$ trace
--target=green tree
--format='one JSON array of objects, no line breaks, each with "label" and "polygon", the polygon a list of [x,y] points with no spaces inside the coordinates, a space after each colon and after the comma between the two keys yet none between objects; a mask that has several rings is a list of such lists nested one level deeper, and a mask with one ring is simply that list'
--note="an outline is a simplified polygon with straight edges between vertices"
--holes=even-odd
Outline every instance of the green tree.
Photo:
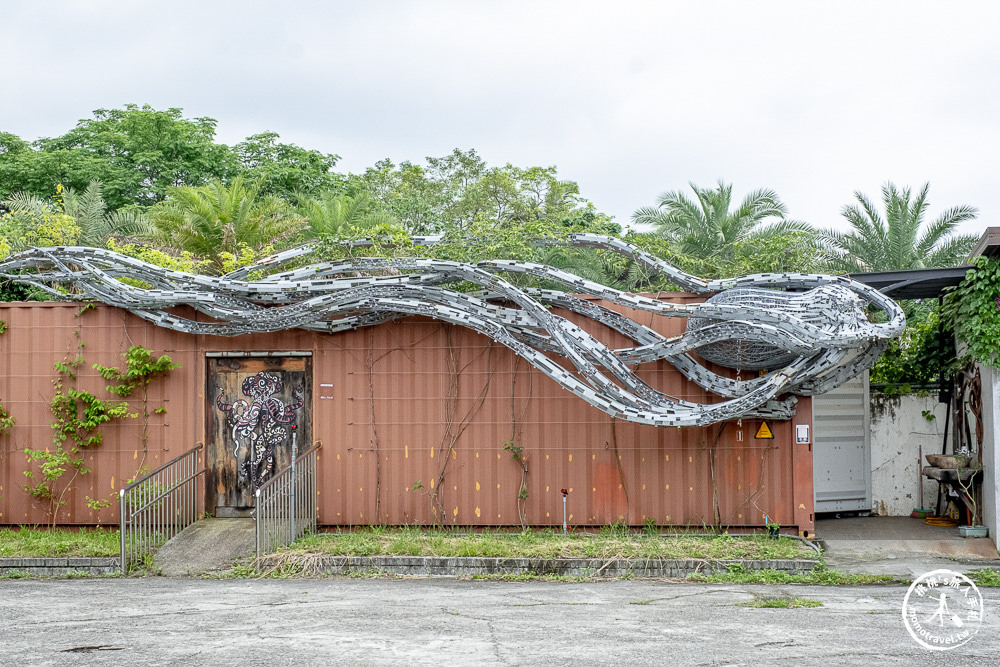
[{"label": "green tree", "polygon": [[345,177],[332,171],[340,156],[302,148],[291,144],[278,143],[279,134],[272,132],[265,132],[253,135],[232,147],[237,160],[239,172],[251,180],[262,180],[261,194],[272,194],[280,196],[288,196],[296,193],[302,195],[313,195],[325,190],[342,188]]},{"label": "green tree", "polygon": [[181,109],[175,108],[159,111],[147,105],[130,104],[118,109],[97,109],[91,118],[80,120],[75,128],[60,137],[38,139],[29,146],[12,135],[0,137],[0,196],[21,190],[42,197],[58,183],[83,191],[91,180],[98,179],[104,184],[104,197],[110,209],[117,209],[129,204],[151,204],[163,199],[169,187],[203,184],[213,178],[225,177],[236,169],[236,160],[231,150],[224,145],[214,143],[216,120],[207,117],[183,119]]},{"label": "green tree", "polygon": [[224,273],[234,265],[241,265],[258,257],[260,252],[278,247],[297,235],[306,224],[285,202],[272,195],[261,195],[261,182],[251,183],[239,175],[227,185],[219,179],[200,187],[188,186],[169,188],[169,199],[151,209],[152,230],[150,239],[181,251],[187,251],[198,257],[208,261],[215,272]]},{"label": "green tree", "polygon": [[633,215],[633,222],[642,225],[651,225],[683,254],[702,258],[719,257],[725,259],[732,255],[734,244],[745,241],[754,242],[793,231],[800,231],[808,234],[814,231],[807,223],[786,219],[787,209],[773,190],[761,189],[752,192],[743,199],[736,208],[732,209],[732,186],[720,180],[714,189],[703,188],[690,184],[696,195],[694,202],[680,191],[664,192],[658,199],[657,206],[640,208]]},{"label": "green tree", "polygon": [[599,220],[602,224],[611,222],[610,218],[599,213],[580,193],[577,183],[559,179],[555,167],[538,167],[520,168],[508,163],[502,167],[489,167],[476,151],[456,149],[444,157],[428,157],[426,167],[406,162],[396,165],[388,160],[381,160],[359,177],[352,177],[346,191],[352,195],[360,191],[370,194],[379,208],[391,212],[411,234],[468,233],[483,226],[512,227],[539,220],[568,227],[588,226]]},{"label": "green tree", "polygon": [[442,220],[440,212],[441,185],[430,178],[423,167],[404,161],[397,166],[390,160],[384,158],[365,171],[361,176],[352,176],[347,185],[347,192],[353,195],[366,194],[373,198],[376,206],[392,214],[409,233],[417,235],[441,232]]},{"label": "green tree", "polygon": [[830,263],[834,269],[848,273],[916,269],[920,268],[954,266],[963,262],[977,239],[974,235],[954,235],[959,223],[977,218],[978,210],[970,206],[959,206],[948,209],[931,222],[925,225],[929,204],[927,200],[929,184],[925,183],[915,197],[908,187],[900,189],[890,182],[882,187],[882,202],[884,217],[875,204],[860,191],[854,193],[859,204],[845,205],[841,215],[850,223],[851,231],[827,230],[821,233],[833,252]]}]

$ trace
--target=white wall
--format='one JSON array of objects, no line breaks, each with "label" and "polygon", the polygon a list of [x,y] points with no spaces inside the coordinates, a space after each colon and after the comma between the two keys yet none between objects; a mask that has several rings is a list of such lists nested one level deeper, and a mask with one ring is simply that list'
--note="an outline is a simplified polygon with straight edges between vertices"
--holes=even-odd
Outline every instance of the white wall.
[{"label": "white wall", "polygon": [[[921,445],[924,454],[941,453],[947,404],[938,402],[936,393],[923,397],[913,394],[898,396],[887,396],[877,392],[871,392],[871,448],[873,513],[890,516],[908,516],[914,508],[922,507],[933,510],[936,504],[938,485],[933,480],[923,479],[924,499],[920,500],[920,470],[926,463],[926,459],[917,460]],[[934,415],[933,421],[923,417],[922,410]],[[952,440],[949,436],[949,452]]]}]

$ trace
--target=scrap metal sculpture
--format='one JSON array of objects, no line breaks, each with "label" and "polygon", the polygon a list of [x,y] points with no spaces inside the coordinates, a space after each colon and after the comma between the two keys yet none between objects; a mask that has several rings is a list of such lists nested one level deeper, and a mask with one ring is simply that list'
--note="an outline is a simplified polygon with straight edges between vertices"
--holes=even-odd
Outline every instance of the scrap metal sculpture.
[{"label": "scrap metal sculpture", "polygon": [[[896,303],[876,290],[845,277],[809,274],[776,273],[710,281],[691,276],[619,239],[577,233],[566,239],[538,242],[612,251],[694,293],[716,293],[704,303],[678,304],[613,289],[546,265],[513,260],[491,260],[470,264],[432,259],[367,257],[315,264],[249,281],[248,275],[311,254],[310,245],[290,250],[217,278],[170,270],[106,250],[78,247],[39,248],[13,255],[0,264],[0,277],[30,284],[62,298],[99,301],[125,309],[160,326],[188,333],[230,336],[298,328],[334,333],[374,325],[408,315],[422,315],[477,331],[506,346],[572,393],[608,414],[628,421],[661,426],[702,425],[749,416],[787,419],[793,415],[797,395],[812,395],[830,390],[871,366],[891,339],[902,332],[906,319]],[[693,382],[723,399],[715,403],[696,403],[662,393],[641,380],[629,367],[662,359],[668,361]],[[683,335],[667,337],[584,296],[658,316],[689,318]],[[548,308],[564,308],[626,335],[635,345],[613,350],[577,325]],[[501,277],[506,274],[525,274],[565,286],[569,291],[520,288]],[[212,318],[203,322],[169,310],[184,305]],[[463,293],[447,287],[463,280],[476,284],[480,291]],[[864,311],[871,305],[885,313],[885,323],[871,322]],[[738,371],[735,378],[713,371],[704,361]],[[741,370],[761,371],[760,376],[742,380]],[[553,361],[554,355],[566,359],[573,369]],[[418,238],[414,244],[430,244],[434,239]]]}]

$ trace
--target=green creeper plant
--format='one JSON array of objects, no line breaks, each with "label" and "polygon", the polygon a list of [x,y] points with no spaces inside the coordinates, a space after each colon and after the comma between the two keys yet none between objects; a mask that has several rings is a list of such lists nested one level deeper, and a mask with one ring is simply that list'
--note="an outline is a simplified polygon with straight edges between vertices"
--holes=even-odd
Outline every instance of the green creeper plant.
[{"label": "green creeper plant", "polygon": [[[16,423],[14,418],[5,409],[1,403],[0,406],[0,436],[9,433]],[[7,323],[0,319],[0,336],[7,331]]]},{"label": "green creeper plant", "polygon": [[519,519],[523,530],[527,530],[526,515],[526,503],[528,496],[527,480],[528,470],[527,458],[523,454],[523,446],[517,445],[512,441],[507,441],[503,443],[503,449],[511,454],[511,458],[518,463],[521,468],[522,473],[520,485],[517,497],[517,506]]},{"label": "green creeper plant", "polygon": [[947,298],[944,312],[945,316],[954,322],[956,337],[968,345],[968,354],[978,362],[995,366],[1000,355],[1000,259],[980,257],[974,260],[974,268],[967,273],[965,279]]},{"label": "green creeper plant", "polygon": [[90,472],[85,462],[83,450],[100,446],[104,438],[99,428],[108,421],[128,416],[128,404],[124,402],[105,401],[88,392],[66,386],[67,382],[75,383],[77,370],[85,361],[78,353],[74,359],[56,363],[57,376],[52,380],[55,392],[50,404],[50,411],[53,416],[53,446],[44,450],[25,448],[27,459],[38,466],[38,471],[26,470],[24,474],[28,481],[23,488],[36,500],[44,502],[51,526],[56,526],[61,509],[66,503],[65,496],[77,478]]},{"label": "green creeper plant", "polygon": [[106,386],[107,391],[122,398],[129,398],[137,388],[141,391],[142,412],[138,413],[142,419],[141,439],[143,453],[139,468],[143,467],[148,449],[148,428],[151,414],[165,414],[165,408],[159,407],[150,412],[148,393],[148,386],[152,380],[167,373],[180,365],[172,362],[170,356],[164,355],[156,357],[148,350],[140,346],[131,346],[123,356],[125,360],[124,368],[94,364],[93,368],[106,380],[112,384]]}]

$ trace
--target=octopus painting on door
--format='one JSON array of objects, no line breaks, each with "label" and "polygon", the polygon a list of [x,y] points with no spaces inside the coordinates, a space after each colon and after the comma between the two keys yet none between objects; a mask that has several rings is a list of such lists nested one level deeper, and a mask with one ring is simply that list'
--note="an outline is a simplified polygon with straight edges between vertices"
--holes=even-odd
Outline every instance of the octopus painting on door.
[{"label": "octopus painting on door", "polygon": [[219,517],[249,516],[253,506],[255,491],[278,471],[291,464],[293,424],[302,451],[311,443],[311,358],[304,356],[271,356],[237,357],[208,357],[206,398],[207,402],[208,428],[206,454],[206,509]]}]

